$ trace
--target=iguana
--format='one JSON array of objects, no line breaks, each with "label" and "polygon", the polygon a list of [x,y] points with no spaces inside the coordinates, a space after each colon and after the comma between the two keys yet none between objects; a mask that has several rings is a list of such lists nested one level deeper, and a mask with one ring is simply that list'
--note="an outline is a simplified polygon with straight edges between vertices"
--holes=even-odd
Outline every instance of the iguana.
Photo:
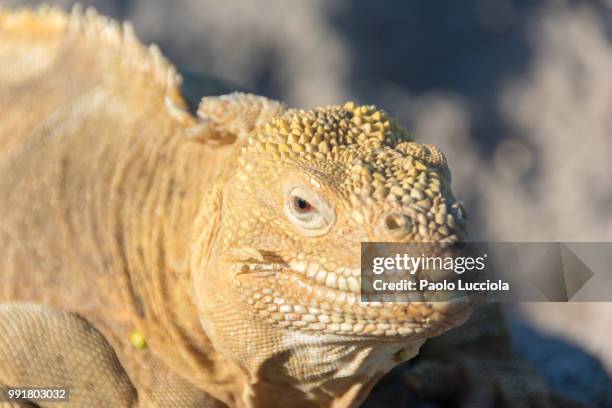
[{"label": "iguana", "polygon": [[[380,378],[396,364],[414,357],[425,341],[465,322],[475,302],[360,303],[360,241],[457,241],[465,238],[464,211],[450,191],[450,174],[443,154],[434,146],[417,143],[403,127],[380,109],[351,103],[303,111],[260,96],[237,94],[203,98],[194,115],[181,95],[179,75],[154,46],[145,48],[138,42],[131,27],[77,7],[70,15],[54,8],[0,12],[0,309],[0,388],[69,386],[70,406],[105,407],[267,407],[357,407]],[[526,377],[497,382],[496,370],[480,370],[480,361],[510,361],[510,347],[501,314],[487,312],[488,324],[481,323],[479,311],[466,326],[469,331],[440,336],[442,348],[426,346],[439,361],[421,364],[423,376],[406,382],[426,394],[429,388],[470,405],[475,399],[450,392],[460,386],[493,405],[498,391],[527,404],[541,387]],[[437,367],[455,367],[442,376],[425,374]],[[468,348],[474,359],[459,358]]]}]

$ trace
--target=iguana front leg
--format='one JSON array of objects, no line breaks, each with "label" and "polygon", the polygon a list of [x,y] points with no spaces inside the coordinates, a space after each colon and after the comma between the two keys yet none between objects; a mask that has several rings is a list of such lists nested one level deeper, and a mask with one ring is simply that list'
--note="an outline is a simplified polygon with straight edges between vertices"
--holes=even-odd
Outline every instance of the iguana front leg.
[{"label": "iguana front leg", "polygon": [[[137,390],[128,377],[110,344],[90,323],[73,313],[34,304],[1,304],[0,309],[0,394],[9,387],[19,388],[28,387],[69,387],[69,402],[67,407],[142,407],[220,408],[225,406],[177,375],[155,359],[151,364],[149,381]],[[1,402],[4,398],[0,395],[0,408],[12,407],[47,407],[44,402],[29,403],[25,402]]]},{"label": "iguana front leg", "polygon": [[[85,320],[72,313],[33,304],[1,304],[0,309],[0,390],[10,387],[68,387],[69,402],[66,407],[135,407],[137,399],[137,392],[119,362],[114,351],[102,335]],[[48,405],[43,402],[35,402],[37,407],[56,406],[57,404]],[[13,406],[30,406],[26,404],[12,403]]]}]

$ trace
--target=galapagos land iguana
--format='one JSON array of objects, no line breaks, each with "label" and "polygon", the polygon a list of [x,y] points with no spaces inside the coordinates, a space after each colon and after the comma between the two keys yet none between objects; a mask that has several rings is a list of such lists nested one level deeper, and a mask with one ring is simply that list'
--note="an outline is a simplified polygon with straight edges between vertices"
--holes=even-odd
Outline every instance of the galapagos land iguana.
[{"label": "galapagos land iguana", "polygon": [[[425,341],[465,322],[474,305],[470,302],[416,302],[412,304],[368,304],[359,302],[360,241],[456,241],[465,238],[463,212],[450,191],[450,174],[443,154],[434,146],[416,143],[410,134],[381,110],[352,103],[302,111],[259,96],[239,94],[203,98],[195,114],[190,113],[180,91],[180,77],[155,46],[142,47],[130,27],[77,7],[70,15],[54,8],[0,12],[0,390],[16,387],[69,386],[71,406],[96,407],[315,407],[353,407],[362,403],[376,382],[392,367],[415,356]],[[527,376],[507,382],[497,380],[499,373],[523,367],[513,361],[505,326],[497,308],[487,305],[463,326],[426,343],[420,358],[422,378],[410,383],[425,393],[452,394],[461,384],[463,402],[514,398],[528,407],[543,386]],[[502,369],[481,369],[494,359]],[[36,406],[65,406],[40,402]]]}]

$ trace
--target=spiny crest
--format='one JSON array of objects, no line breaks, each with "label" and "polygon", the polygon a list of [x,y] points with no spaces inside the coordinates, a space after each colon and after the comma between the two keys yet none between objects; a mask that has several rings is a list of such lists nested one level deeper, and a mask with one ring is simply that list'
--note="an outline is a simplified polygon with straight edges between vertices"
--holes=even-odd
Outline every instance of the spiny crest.
[{"label": "spiny crest", "polygon": [[90,7],[84,9],[82,5],[76,3],[69,14],[59,8],[43,5],[35,10],[26,9],[8,10],[0,7],[0,29],[14,32],[37,33],[48,31],[48,35],[62,34],[78,36],[99,49],[108,49],[115,53],[123,65],[133,70],[135,75],[150,75],[154,83],[162,89],[165,96],[165,101],[170,114],[182,121],[193,122],[189,117],[184,100],[180,91],[180,87],[182,80],[175,67],[165,59],[157,45],[153,44],[147,47],[143,46],[135,35],[132,25],[128,22],[120,23],[112,19],[99,14],[94,8]]}]

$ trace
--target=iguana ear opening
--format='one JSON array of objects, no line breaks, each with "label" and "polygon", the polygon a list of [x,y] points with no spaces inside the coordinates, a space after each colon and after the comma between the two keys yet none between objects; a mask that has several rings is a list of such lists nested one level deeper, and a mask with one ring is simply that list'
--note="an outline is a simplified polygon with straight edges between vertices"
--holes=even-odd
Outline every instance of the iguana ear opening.
[{"label": "iguana ear opening", "polygon": [[197,111],[198,120],[185,129],[185,136],[191,139],[214,146],[220,146],[233,143],[240,139],[245,140],[255,128],[265,123],[286,110],[285,106],[280,102],[252,94],[238,93],[233,93],[216,97],[203,97]]}]

